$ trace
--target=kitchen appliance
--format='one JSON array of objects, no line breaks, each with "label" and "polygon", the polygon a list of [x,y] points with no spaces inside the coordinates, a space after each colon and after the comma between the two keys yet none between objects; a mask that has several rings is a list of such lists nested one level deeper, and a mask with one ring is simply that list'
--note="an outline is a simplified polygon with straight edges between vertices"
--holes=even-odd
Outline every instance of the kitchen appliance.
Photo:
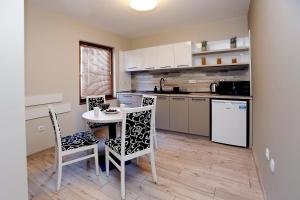
[{"label": "kitchen appliance", "polygon": [[180,87],[173,87],[173,92],[175,93],[179,93],[180,91]]},{"label": "kitchen appliance", "polygon": [[210,89],[211,93],[217,93],[217,91],[218,83],[214,82],[210,84]]},{"label": "kitchen appliance", "polygon": [[219,81],[217,89],[217,93],[221,95],[231,95],[246,96],[250,96],[250,81]]},{"label": "kitchen appliance", "polygon": [[243,147],[248,147],[248,100],[230,100],[212,99],[211,102],[211,140],[214,142],[232,145]]}]

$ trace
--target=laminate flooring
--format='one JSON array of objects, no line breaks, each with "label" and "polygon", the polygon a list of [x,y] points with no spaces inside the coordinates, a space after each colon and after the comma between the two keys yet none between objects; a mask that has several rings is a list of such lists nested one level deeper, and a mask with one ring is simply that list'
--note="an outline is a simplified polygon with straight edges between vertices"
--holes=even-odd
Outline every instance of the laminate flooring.
[{"label": "laminate flooring", "polygon": [[[141,157],[138,164],[134,163],[126,166],[126,200],[222,200],[263,200],[263,196],[252,155],[251,150],[219,144],[213,143],[204,137],[159,131],[158,130],[157,135],[159,147],[156,151],[156,163],[158,178],[158,185],[152,182],[151,170],[149,160],[147,156]],[[53,147],[28,157],[28,169],[29,199],[52,200],[64,199],[73,200],[89,200],[93,199],[104,200],[120,200],[120,172],[116,169],[111,171],[109,177],[105,176],[105,172],[100,172],[100,176],[96,176],[93,161],[83,161],[63,167],[62,180],[62,186],[59,192],[55,191],[56,185],[56,175],[53,167],[54,153]]]}]

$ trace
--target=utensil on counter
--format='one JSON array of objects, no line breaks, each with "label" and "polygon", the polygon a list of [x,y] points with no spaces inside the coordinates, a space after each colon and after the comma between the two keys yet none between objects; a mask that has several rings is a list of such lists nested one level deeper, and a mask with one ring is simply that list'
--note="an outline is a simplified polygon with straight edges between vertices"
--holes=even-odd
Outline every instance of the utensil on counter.
[{"label": "utensil on counter", "polygon": [[173,92],[178,93],[180,92],[180,87],[173,87]]}]

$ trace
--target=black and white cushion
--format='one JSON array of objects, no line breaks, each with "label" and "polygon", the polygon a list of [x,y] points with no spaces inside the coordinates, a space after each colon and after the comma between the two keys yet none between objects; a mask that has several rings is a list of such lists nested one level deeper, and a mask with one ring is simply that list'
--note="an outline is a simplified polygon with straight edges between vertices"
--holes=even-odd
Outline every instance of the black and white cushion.
[{"label": "black and white cushion", "polygon": [[[151,110],[147,110],[147,111],[138,112],[134,113],[127,113],[126,118],[126,123],[125,144],[125,155],[127,155],[141,151],[150,148],[150,141],[151,119]],[[121,149],[121,138],[119,137],[115,139],[110,139],[106,140],[105,144],[117,153],[119,153],[120,155]]]},{"label": "black and white cushion", "polygon": [[105,124],[98,123],[88,122],[87,123],[90,129],[94,129],[99,128],[104,126]]},{"label": "black and white cushion", "polygon": [[64,151],[78,148],[79,147],[91,145],[98,143],[98,141],[92,133],[86,132],[80,132],[72,135],[66,136],[61,138],[62,147],[62,151]]},{"label": "black and white cushion", "polygon": [[89,111],[93,110],[94,107],[98,107],[101,108],[101,105],[104,104],[105,101],[103,97],[91,97],[90,99],[89,97],[88,103]]},{"label": "black and white cushion", "polygon": [[[94,109],[94,107],[99,107],[101,110],[101,105],[104,104],[105,101],[103,97],[90,97],[88,100],[88,102],[89,106],[88,104],[89,111],[90,111]],[[94,129],[99,128],[104,126],[105,124],[96,123],[88,122],[88,125],[90,129]]]},{"label": "black and white cushion", "polygon": [[143,97],[142,106],[144,107],[145,106],[154,105],[154,98],[148,97]]}]

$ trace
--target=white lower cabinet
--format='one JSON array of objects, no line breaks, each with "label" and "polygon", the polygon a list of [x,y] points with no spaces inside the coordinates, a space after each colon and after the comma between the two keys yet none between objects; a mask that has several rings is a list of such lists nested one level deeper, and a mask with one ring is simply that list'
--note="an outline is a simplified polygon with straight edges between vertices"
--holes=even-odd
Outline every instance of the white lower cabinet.
[{"label": "white lower cabinet", "polygon": [[137,107],[141,106],[141,97],[142,99],[141,95],[129,94],[118,94],[117,97],[120,103],[121,104],[125,104],[126,107]]},{"label": "white lower cabinet", "polygon": [[156,123],[156,128],[160,129],[169,130],[170,128],[170,98],[166,96],[157,96],[156,109],[156,120],[155,125]]},{"label": "white lower cabinet", "polygon": [[189,98],[189,128],[188,132],[192,134],[200,135],[205,136],[209,136],[210,132],[210,103],[209,98],[205,98],[193,97],[194,98]]},{"label": "white lower cabinet", "polygon": [[[209,136],[210,132],[210,98],[177,96],[157,95],[156,112],[156,128],[159,129],[168,130],[178,132],[194,134],[196,135]],[[137,95],[133,93],[134,94],[118,94],[118,98],[120,102],[124,104],[128,107],[139,107],[141,104],[141,95]]]},{"label": "white lower cabinet", "polygon": [[182,132],[187,133],[188,131],[188,98],[184,97],[170,97],[170,129],[171,131]]}]

